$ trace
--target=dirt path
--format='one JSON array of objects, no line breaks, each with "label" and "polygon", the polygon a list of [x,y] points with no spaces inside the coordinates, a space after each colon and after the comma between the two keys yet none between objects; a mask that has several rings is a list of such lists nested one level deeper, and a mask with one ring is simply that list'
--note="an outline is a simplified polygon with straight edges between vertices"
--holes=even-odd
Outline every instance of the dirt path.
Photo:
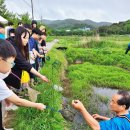
[{"label": "dirt path", "polygon": [[48,42],[47,41],[46,47],[49,52],[53,46],[60,40],[56,39],[52,40],[54,41]]}]

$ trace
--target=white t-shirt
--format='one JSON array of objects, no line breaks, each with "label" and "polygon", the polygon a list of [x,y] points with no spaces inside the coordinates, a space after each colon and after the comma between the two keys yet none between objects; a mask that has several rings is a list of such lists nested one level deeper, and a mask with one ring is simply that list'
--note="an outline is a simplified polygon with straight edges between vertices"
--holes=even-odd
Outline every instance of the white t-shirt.
[{"label": "white t-shirt", "polygon": [[1,101],[11,96],[13,93],[7,86],[3,80],[1,78],[0,80],[0,101]]},{"label": "white t-shirt", "polygon": [[34,55],[32,51],[29,51],[30,63],[30,64],[34,64],[35,63],[35,59],[33,59],[31,58],[35,56]]}]

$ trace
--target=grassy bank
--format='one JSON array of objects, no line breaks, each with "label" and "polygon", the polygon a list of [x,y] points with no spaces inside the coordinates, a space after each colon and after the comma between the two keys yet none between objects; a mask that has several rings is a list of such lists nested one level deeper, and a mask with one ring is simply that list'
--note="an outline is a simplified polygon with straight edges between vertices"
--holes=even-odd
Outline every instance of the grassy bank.
[{"label": "grassy bank", "polygon": [[[61,109],[61,100],[62,94],[54,90],[53,87],[54,84],[60,85],[60,81],[61,71],[64,67],[64,56],[61,52],[54,49],[48,54],[50,57],[50,61],[46,61],[46,63],[43,68],[42,67],[41,73],[45,75],[50,79],[50,83],[44,83],[42,82],[34,88],[42,93],[39,96],[38,94],[38,98],[37,102],[41,102],[48,106],[49,106],[56,109],[57,110]],[[15,130],[62,130],[62,129],[64,126],[65,122],[62,117],[60,113],[51,111],[52,110],[46,109],[45,111],[41,111],[30,108],[20,108],[17,112],[17,117],[15,120]]]},{"label": "grassy bank", "polygon": [[[77,98],[83,101],[88,106],[89,101],[92,94],[92,87],[90,86],[96,86],[114,88],[121,89],[130,90],[130,84],[129,80],[130,76],[129,72],[130,68],[130,56],[129,54],[125,55],[125,50],[127,47],[128,42],[129,44],[129,37],[127,36],[112,36],[110,37],[102,37],[98,38],[94,37],[77,37],[73,38],[69,37],[64,39],[62,38],[61,46],[62,44],[62,46],[67,44],[68,48],[66,52],[65,52],[67,60],[68,60],[69,66],[67,71],[68,77],[71,81],[72,94],[72,98]],[[76,61],[80,61],[80,64],[76,65]]]},{"label": "grassy bank", "polygon": [[[100,37],[85,37],[73,36],[71,37],[56,37],[59,39],[59,43],[55,45],[55,46],[48,55],[51,57],[50,61],[47,61],[44,67],[42,68],[41,73],[45,74],[49,78],[51,82],[49,84],[41,83],[35,88],[42,93],[38,97],[38,102],[43,102],[45,105],[53,107],[57,110],[61,109],[61,100],[62,94],[56,91],[51,87],[56,84],[61,86],[61,80],[64,75],[70,80],[66,80],[68,86],[69,87],[65,86],[68,90],[71,89],[71,99],[79,99],[84,102],[90,112],[92,113],[96,111],[95,106],[96,103],[91,98],[93,94],[92,90],[92,86],[103,87],[115,88],[120,89],[130,90],[130,76],[129,72],[130,68],[130,54],[125,55],[125,50],[129,41],[129,36],[122,36]],[[17,116],[15,128],[17,130],[63,130],[65,126],[67,126],[65,121],[59,113],[50,111],[51,110],[46,110],[42,112],[34,109],[20,108],[17,113]],[[67,50],[60,50],[54,49],[58,47],[67,47]],[[106,98],[100,96],[102,102],[106,102]],[[67,64],[66,59],[68,60],[68,67],[66,68]],[[80,64],[76,64],[77,61],[80,61]],[[56,38],[52,37],[51,40]],[[62,72],[65,71],[66,75]]]}]

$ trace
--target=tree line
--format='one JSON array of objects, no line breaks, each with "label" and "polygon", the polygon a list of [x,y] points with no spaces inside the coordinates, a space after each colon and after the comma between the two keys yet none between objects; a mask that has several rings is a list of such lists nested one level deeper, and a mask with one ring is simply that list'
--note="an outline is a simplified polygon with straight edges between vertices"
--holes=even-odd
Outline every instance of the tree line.
[{"label": "tree line", "polygon": [[109,26],[105,26],[99,27],[99,28],[98,31],[99,29],[99,34],[103,36],[107,35],[116,34],[114,35],[120,34],[118,35],[130,34],[130,20],[128,20],[124,22],[114,23],[113,24]]}]

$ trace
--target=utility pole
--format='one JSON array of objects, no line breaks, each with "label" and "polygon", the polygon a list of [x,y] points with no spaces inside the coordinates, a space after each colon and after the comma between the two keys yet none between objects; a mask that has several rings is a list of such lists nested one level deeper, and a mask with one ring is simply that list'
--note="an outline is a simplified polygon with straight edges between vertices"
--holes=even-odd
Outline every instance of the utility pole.
[{"label": "utility pole", "polygon": [[41,16],[41,23],[42,25],[42,21],[43,17],[42,19],[42,13]]},{"label": "utility pole", "polygon": [[31,0],[31,4],[32,14],[32,20],[34,20],[34,16],[33,5],[33,0]]}]

